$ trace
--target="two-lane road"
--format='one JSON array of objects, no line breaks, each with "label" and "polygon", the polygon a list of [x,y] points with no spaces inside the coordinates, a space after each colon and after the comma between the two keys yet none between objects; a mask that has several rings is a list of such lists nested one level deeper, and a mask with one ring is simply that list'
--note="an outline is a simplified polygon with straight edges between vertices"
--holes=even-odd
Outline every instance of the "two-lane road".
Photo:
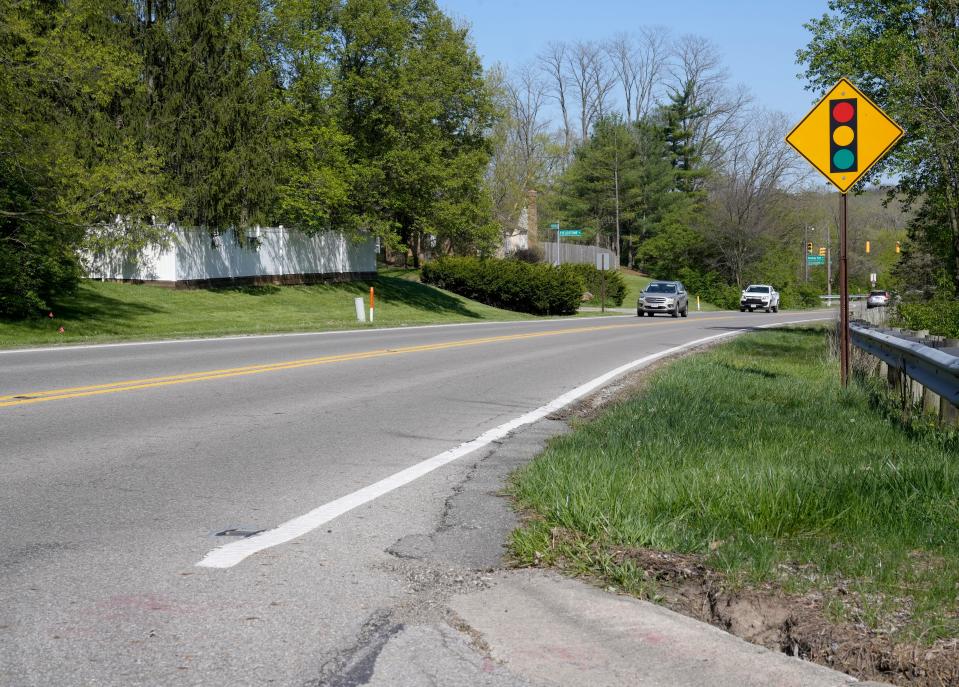
[{"label": "two-lane road", "polygon": [[[0,685],[306,684],[320,676],[325,657],[350,645],[372,612],[401,603],[405,587],[387,570],[385,548],[407,534],[428,528],[462,469],[449,451],[511,422],[615,368],[668,349],[747,327],[830,315],[708,313],[683,319],[616,317],[258,337],[0,352]],[[261,543],[240,554],[229,543]],[[265,531],[249,540],[239,535]]]}]

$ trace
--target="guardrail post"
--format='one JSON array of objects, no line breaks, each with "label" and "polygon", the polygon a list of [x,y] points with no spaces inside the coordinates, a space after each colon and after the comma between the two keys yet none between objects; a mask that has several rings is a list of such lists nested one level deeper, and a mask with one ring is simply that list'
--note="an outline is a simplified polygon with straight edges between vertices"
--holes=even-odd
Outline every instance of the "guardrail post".
[{"label": "guardrail post", "polygon": [[953,405],[946,399],[942,397],[940,405],[940,412],[939,416],[941,424],[946,427],[953,426],[959,426],[959,408]]},{"label": "guardrail post", "polygon": [[898,368],[887,365],[887,381],[889,385],[895,389],[898,389],[900,384],[901,378],[901,373]]},{"label": "guardrail post", "polygon": [[927,388],[923,387],[922,390],[922,404],[923,412],[933,415],[937,415],[941,405],[941,398],[939,395]]}]

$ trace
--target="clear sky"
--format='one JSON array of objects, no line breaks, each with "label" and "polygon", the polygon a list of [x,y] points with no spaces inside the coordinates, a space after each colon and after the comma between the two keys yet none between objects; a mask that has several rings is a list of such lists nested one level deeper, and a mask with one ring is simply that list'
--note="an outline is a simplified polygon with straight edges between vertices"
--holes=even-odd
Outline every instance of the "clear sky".
[{"label": "clear sky", "polygon": [[806,45],[809,33],[801,26],[811,18],[821,16],[827,9],[827,0],[550,0],[438,0],[441,7],[454,18],[468,23],[477,48],[487,66],[500,61],[509,67],[531,61],[548,41],[604,40],[619,32],[631,32],[642,26],[663,26],[676,35],[688,33],[704,36],[714,42],[722,53],[733,83],[744,83],[756,97],[756,103],[770,109],[782,111],[798,122],[818,97],[804,88],[795,59],[796,50]]}]

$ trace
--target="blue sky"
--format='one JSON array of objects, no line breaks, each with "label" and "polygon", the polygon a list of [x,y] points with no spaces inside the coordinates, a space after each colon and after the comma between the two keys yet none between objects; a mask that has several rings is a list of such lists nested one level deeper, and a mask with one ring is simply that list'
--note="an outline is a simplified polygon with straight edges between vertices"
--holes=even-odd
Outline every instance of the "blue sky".
[{"label": "blue sky", "polygon": [[757,105],[784,112],[797,123],[818,97],[804,89],[795,60],[795,51],[807,44],[808,33],[801,24],[827,11],[827,0],[769,0],[765,2],[741,0],[633,0],[554,0],[547,2],[539,0],[438,0],[441,7],[450,15],[471,25],[473,39],[486,65],[501,62],[511,67],[532,60],[548,41],[603,40],[623,31],[630,32],[641,26],[663,26],[676,35],[688,33],[704,36],[714,42],[722,53],[733,83],[744,83],[755,96]]}]

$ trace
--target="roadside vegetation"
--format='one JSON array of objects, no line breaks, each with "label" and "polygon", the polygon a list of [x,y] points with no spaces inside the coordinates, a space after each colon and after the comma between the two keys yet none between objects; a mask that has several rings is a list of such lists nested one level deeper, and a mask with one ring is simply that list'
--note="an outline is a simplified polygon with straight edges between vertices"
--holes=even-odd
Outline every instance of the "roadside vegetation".
[{"label": "roadside vegetation", "polygon": [[[557,565],[575,574],[598,576],[629,592],[654,599],[670,597],[669,584],[700,569],[706,609],[726,592],[784,595],[798,599],[791,631],[796,642],[808,640],[805,656],[843,666],[834,645],[816,648],[818,639],[798,637],[797,621],[812,608],[835,627],[860,628],[846,633],[817,627],[816,632],[840,646],[858,631],[867,642],[903,643],[929,648],[959,635],[959,464],[947,444],[888,423],[871,402],[868,389],[839,389],[837,364],[827,357],[823,328],[751,333],[708,353],[679,361],[653,374],[643,391],[552,443],[540,457],[514,475],[513,494],[531,517],[513,536],[512,551],[522,565]],[[677,561],[671,573],[655,569],[664,560]],[[954,652],[949,665],[959,670]]]},{"label": "roadside vegetation", "polygon": [[0,347],[47,344],[285,332],[330,330],[369,327],[356,321],[354,298],[363,297],[367,308],[370,285],[375,288],[375,326],[397,326],[495,320],[530,319],[529,315],[494,308],[418,282],[415,271],[391,270],[373,280],[303,286],[255,286],[210,289],[174,290],[145,285],[83,282],[75,295],[61,297],[50,311],[55,316],[25,320],[0,320]]},{"label": "roadside vegetation", "polygon": [[918,331],[927,330],[932,334],[955,338],[959,338],[959,299],[944,298],[940,297],[928,302],[921,302],[907,301],[900,304],[897,309],[897,323],[905,328]]},{"label": "roadside vegetation", "polygon": [[619,270],[608,270],[605,275],[592,264],[565,264],[558,266],[513,258],[508,259],[460,257],[445,257],[426,263],[421,272],[422,281],[491,305],[534,314],[571,314],[580,307],[584,294],[591,294],[589,305],[601,305],[605,289],[605,305],[615,307],[622,305],[627,292],[626,282]]}]

